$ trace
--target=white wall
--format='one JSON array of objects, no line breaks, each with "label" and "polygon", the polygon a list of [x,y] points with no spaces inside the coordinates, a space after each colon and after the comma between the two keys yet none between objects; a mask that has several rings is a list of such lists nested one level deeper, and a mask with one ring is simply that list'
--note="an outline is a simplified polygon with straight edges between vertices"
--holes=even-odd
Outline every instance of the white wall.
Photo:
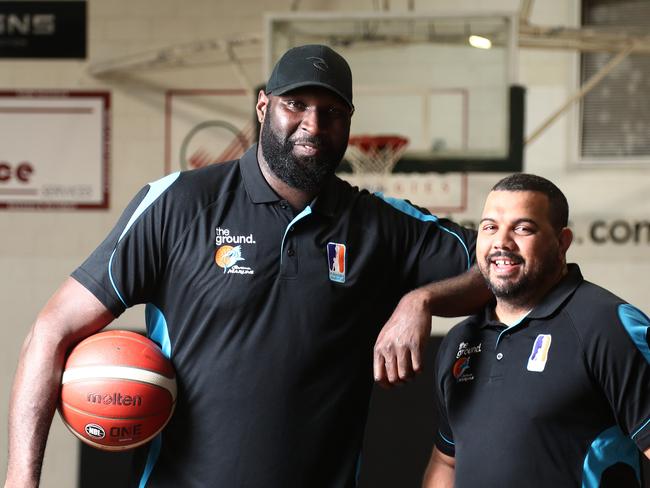
[{"label": "white wall", "polygon": [[[552,180],[564,191],[570,203],[570,218],[576,237],[569,251],[569,260],[579,263],[585,278],[607,288],[643,310],[646,314],[650,313],[650,295],[647,289],[647,277],[650,270],[650,165],[635,168],[591,167],[580,167],[573,155],[575,148],[575,111],[569,111],[525,148],[524,171],[540,175]],[[530,134],[577,92],[578,55],[574,52],[526,49],[519,52],[518,82],[526,87],[526,134]],[[573,1],[536,1],[532,11],[531,24],[577,26],[579,22],[579,2]],[[469,177],[470,200],[467,211],[453,216],[457,220],[477,221],[480,216],[485,195],[501,175],[475,174]],[[434,319],[434,333],[444,333],[456,320]],[[643,227],[636,242],[631,238],[625,242],[626,233],[637,222]],[[605,226],[596,226],[596,236],[607,241],[601,244],[590,239],[591,227],[598,221],[605,221]],[[607,233],[613,228],[616,242]],[[505,8],[507,2],[494,2]],[[461,2],[464,8],[468,2]]]},{"label": "white wall", "polygon": [[[112,92],[111,210],[107,211],[0,211],[0,362],[0,418],[6,419],[10,387],[21,342],[35,316],[55,288],[102,239],[132,195],[145,183],[163,176],[164,92],[170,88],[238,88],[238,78],[226,64],[192,68],[138,72],[112,79],[96,79],[86,74],[89,63],[193,40],[218,38],[232,34],[263,32],[262,3],[275,11],[288,11],[290,0],[261,2],[225,0],[89,0],[89,48],[87,61],[0,61],[0,89],[106,89]],[[598,219],[650,220],[649,169],[575,169],[570,159],[571,131],[565,116],[525,150],[525,170],[551,178],[565,191],[572,207],[572,219],[582,243],[574,246],[569,255],[581,264],[586,277],[607,287],[649,312],[650,300],[643,278],[650,275],[650,245],[646,235],[642,244],[597,245],[586,239],[588,222]],[[518,80],[527,87],[527,133],[572,94],[575,55],[566,52],[520,51]],[[42,487],[75,487],[77,443],[56,417],[46,453]],[[544,0],[535,3],[531,21],[542,24],[575,25],[577,21],[576,0]],[[441,9],[471,13],[498,10],[517,10],[518,0],[419,1],[416,10]],[[487,189],[502,175],[482,174],[470,176],[470,198],[467,212],[453,217],[477,221]],[[370,0],[302,1],[300,10],[371,10],[375,2]],[[243,64],[247,77],[255,83],[263,83],[261,46],[258,57],[254,55]],[[142,310],[128,311],[117,323],[117,327],[142,327]],[[5,474],[7,436],[0,436],[0,476]],[[406,1],[392,1],[393,9],[406,9]],[[450,322],[439,321],[439,327],[446,328]]]}]

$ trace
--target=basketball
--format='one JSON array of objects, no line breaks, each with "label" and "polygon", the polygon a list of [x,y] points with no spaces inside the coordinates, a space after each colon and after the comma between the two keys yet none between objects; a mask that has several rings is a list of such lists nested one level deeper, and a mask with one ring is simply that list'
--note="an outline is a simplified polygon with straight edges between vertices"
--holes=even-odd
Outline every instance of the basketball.
[{"label": "basketball", "polygon": [[131,449],[147,442],[163,429],[171,417],[175,406],[176,394],[175,372],[171,363],[156,344],[142,335],[133,332],[112,330],[90,336],[75,346],[69,354],[64,367],[59,406],[60,416],[72,433],[85,443],[102,450],[115,451]]}]

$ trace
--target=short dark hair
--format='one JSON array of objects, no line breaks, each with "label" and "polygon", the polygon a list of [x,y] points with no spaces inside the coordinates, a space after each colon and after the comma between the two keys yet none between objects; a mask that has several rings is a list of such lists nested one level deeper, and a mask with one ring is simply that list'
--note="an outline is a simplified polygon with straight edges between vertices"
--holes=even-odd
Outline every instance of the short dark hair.
[{"label": "short dark hair", "polygon": [[549,203],[549,219],[555,230],[559,231],[568,225],[569,208],[567,199],[560,189],[550,181],[542,177],[536,175],[523,173],[517,173],[502,179],[493,186],[492,191],[533,191],[542,193],[547,196]]}]

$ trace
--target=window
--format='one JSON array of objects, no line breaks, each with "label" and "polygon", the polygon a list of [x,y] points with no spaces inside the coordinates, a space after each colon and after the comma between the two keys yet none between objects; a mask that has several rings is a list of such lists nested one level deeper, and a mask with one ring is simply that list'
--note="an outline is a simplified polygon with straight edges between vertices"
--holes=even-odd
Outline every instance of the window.
[{"label": "window", "polygon": [[[650,53],[630,54],[592,90],[582,100],[580,116],[580,155],[582,160],[611,163],[650,161]],[[650,27],[650,0],[582,0],[582,28],[595,27],[602,31],[625,32],[630,35],[647,37]],[[605,65],[617,53],[595,52],[582,52],[580,82],[585,83]]]}]

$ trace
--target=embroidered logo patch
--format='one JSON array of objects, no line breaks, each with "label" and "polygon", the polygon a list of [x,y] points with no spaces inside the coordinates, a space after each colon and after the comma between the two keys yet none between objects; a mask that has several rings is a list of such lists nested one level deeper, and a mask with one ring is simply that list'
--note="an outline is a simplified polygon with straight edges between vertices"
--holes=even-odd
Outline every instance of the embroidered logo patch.
[{"label": "embroidered logo patch", "polygon": [[215,244],[217,247],[214,257],[215,264],[223,269],[224,274],[254,275],[254,269],[249,266],[245,266],[237,264],[245,260],[245,255],[250,256],[249,252],[253,249],[256,243],[252,233],[247,235],[243,235],[233,234],[229,228],[216,227],[215,232]]},{"label": "embroidered logo patch", "polygon": [[244,260],[242,255],[241,246],[231,246],[225,245],[218,248],[215,254],[215,263],[224,270],[224,274],[254,274],[254,270],[249,267],[236,265],[237,263]]},{"label": "embroidered logo patch", "polygon": [[457,353],[456,358],[459,358],[463,356],[469,356],[473,354],[481,353],[482,342],[477,345],[473,346],[465,342],[461,342]]},{"label": "embroidered logo patch", "polygon": [[452,373],[457,382],[465,382],[474,380],[474,376],[470,368],[470,360],[472,355],[480,354],[481,352],[482,343],[478,343],[477,345],[472,345],[467,342],[460,342],[455,361],[452,367]]},{"label": "embroidered logo patch", "polygon": [[343,283],[345,282],[346,274],[346,246],[343,244],[331,242],[327,244],[327,249],[329,273],[329,279],[334,282]]},{"label": "embroidered logo patch", "polygon": [[474,377],[469,370],[470,362],[470,357],[461,357],[454,362],[452,369],[452,373],[454,377],[458,382],[469,381],[474,379]]},{"label": "embroidered logo patch", "polygon": [[536,338],[528,361],[527,368],[528,371],[537,372],[543,372],[547,361],[552,339],[551,335],[540,334]]},{"label": "embroidered logo patch", "polygon": [[247,235],[233,235],[228,228],[217,227],[215,230],[215,246],[221,246],[225,244],[256,244],[255,240],[252,233]]}]

